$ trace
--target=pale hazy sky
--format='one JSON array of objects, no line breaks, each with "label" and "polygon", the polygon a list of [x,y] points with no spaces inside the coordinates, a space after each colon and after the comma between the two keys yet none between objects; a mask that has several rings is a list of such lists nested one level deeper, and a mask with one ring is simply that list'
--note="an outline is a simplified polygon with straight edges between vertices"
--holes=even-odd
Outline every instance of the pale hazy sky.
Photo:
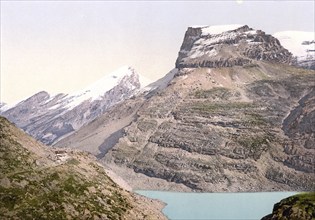
[{"label": "pale hazy sky", "polygon": [[0,101],[10,103],[23,99],[43,90],[53,93],[63,92],[68,93],[83,87],[122,66],[127,65],[134,67],[137,72],[154,80],[163,76],[175,66],[175,61],[187,27],[193,25],[246,24],[255,29],[261,29],[272,35],[275,32],[289,30],[314,31],[314,1],[285,1],[281,0],[271,1],[252,1],[248,0],[240,1],[122,1],[7,1],[1,1],[1,88]]}]

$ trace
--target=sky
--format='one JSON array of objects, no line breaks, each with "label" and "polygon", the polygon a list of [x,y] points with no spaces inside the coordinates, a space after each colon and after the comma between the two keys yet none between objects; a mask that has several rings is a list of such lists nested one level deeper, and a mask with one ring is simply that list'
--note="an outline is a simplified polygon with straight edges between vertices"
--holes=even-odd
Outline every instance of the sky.
[{"label": "sky", "polygon": [[255,29],[260,29],[269,34],[281,31],[291,30],[304,31],[314,31],[315,26],[314,1],[295,1],[273,0],[255,1],[251,0],[217,1],[74,1],[0,1],[1,13],[1,54],[0,82],[1,86],[0,101],[10,104],[26,98],[40,91],[46,91],[52,94],[61,93],[68,93],[81,89],[122,66],[131,66],[139,73],[152,80],[156,80],[162,77],[175,67],[176,58],[188,26],[201,25],[246,24]]}]

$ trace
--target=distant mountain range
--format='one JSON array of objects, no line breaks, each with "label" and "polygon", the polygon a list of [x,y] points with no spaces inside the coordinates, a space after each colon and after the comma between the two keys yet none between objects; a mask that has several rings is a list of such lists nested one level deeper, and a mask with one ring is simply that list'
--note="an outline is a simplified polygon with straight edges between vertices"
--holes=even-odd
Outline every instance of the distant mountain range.
[{"label": "distant mountain range", "polygon": [[50,145],[89,122],[93,120],[106,111],[110,107],[136,94],[142,88],[147,85],[150,81],[136,73],[131,67],[123,67],[107,75],[98,81],[83,89],[70,94],[63,94],[51,95],[44,91],[38,93],[25,100],[24,100],[13,106],[10,106],[2,104],[1,109],[1,115],[7,118],[32,136],[46,144]]}]

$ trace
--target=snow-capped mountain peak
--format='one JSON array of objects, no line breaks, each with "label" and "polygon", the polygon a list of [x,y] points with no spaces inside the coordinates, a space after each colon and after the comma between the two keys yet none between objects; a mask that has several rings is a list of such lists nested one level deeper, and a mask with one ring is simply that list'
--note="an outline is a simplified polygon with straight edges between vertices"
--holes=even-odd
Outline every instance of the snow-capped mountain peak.
[{"label": "snow-capped mountain peak", "polygon": [[242,66],[247,65],[257,60],[261,60],[284,63],[291,63],[292,55],[286,49],[282,47],[277,39],[261,30],[256,30],[246,25],[236,24],[231,25],[199,26],[189,27],[186,32],[183,43],[180,49],[176,64],[176,68],[188,68],[203,67],[214,68],[221,67]]},{"label": "snow-capped mountain peak", "polygon": [[[16,124],[21,128],[36,138],[47,144],[51,144],[72,132],[78,129],[83,125],[91,121],[103,113],[112,106],[132,96],[149,82],[148,80],[136,73],[134,69],[128,66],[124,66],[111,73],[106,75],[97,81],[80,90],[67,95],[65,94],[50,95],[46,92],[40,92],[16,104],[8,109],[7,106],[1,106],[1,114]],[[141,85],[141,79],[144,84]]]},{"label": "snow-capped mountain peak", "polygon": [[[128,66],[124,66],[120,68],[111,73],[106,75],[97,81],[91,84],[85,88],[70,94],[66,97],[68,103],[67,103],[66,107],[71,109],[72,108],[73,108],[84,101],[88,100],[92,101],[97,100],[101,100],[105,93],[121,83],[122,80],[126,77],[134,77],[138,79],[139,79],[139,75],[136,73],[134,69]],[[135,85],[131,84],[129,89],[132,90],[137,89]]]}]

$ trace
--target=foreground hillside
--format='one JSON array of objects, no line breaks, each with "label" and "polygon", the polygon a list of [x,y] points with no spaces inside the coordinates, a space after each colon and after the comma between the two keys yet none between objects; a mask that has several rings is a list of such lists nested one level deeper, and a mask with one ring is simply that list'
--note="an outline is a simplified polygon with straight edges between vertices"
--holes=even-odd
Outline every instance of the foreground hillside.
[{"label": "foreground hillside", "polygon": [[42,145],[15,127],[3,117],[0,117],[0,136],[1,140],[0,155],[0,219],[7,219],[114,219],[166,219],[159,212],[163,205],[155,201],[146,199],[122,189],[108,177],[103,167],[98,164],[91,155],[83,152],[59,149],[50,149]]},{"label": "foreground hillside", "polygon": [[310,192],[312,193],[305,193],[296,195],[286,198],[282,200],[278,203],[274,205],[273,212],[270,214],[262,218],[262,220],[311,220],[315,219],[315,192]]}]

